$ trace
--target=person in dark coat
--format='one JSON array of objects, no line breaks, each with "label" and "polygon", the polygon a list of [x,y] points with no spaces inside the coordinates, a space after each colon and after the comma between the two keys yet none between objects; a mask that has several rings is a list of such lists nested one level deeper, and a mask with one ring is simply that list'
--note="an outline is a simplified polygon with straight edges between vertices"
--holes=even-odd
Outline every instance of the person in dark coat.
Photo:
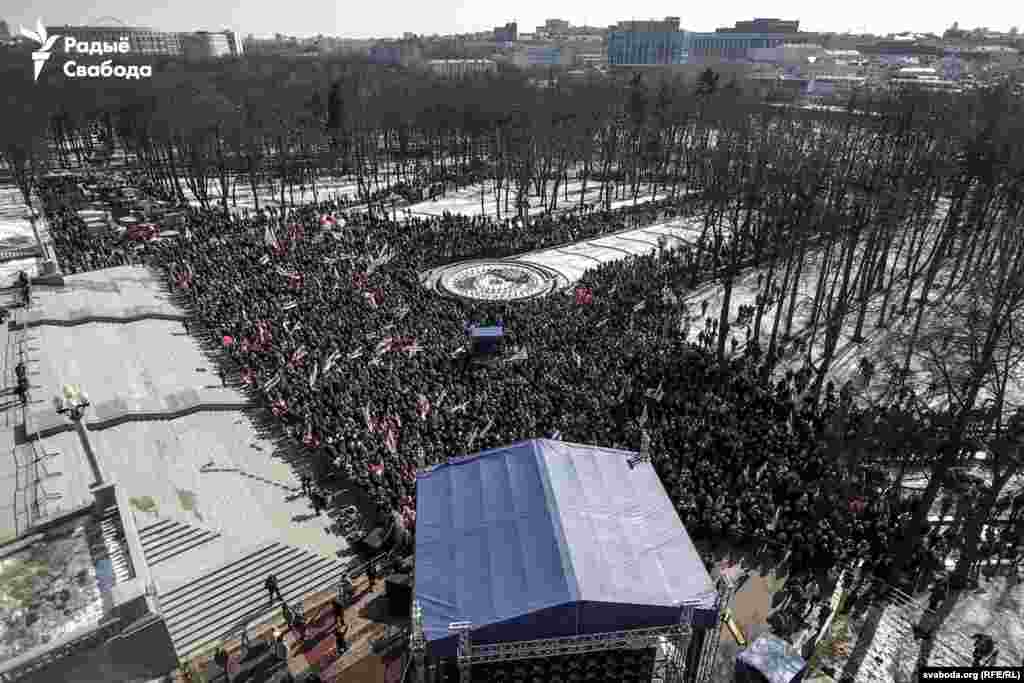
[{"label": "person in dark coat", "polygon": [[276,577],[271,574],[266,579],[264,585],[268,593],[268,598],[271,605],[273,605],[275,594],[283,603],[283,597],[280,591]]}]

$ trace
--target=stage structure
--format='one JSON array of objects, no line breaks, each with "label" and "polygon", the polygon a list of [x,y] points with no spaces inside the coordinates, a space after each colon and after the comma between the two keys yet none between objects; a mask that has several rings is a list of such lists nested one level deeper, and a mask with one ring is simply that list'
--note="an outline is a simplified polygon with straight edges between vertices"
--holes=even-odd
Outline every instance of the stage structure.
[{"label": "stage structure", "polygon": [[536,438],[462,458],[424,470],[417,475],[416,569],[411,643],[416,682],[435,683],[439,662],[457,660],[461,683],[473,680],[474,666],[620,650],[656,650],[653,677],[668,683],[704,683],[709,679],[720,636],[722,617],[733,593],[727,581],[712,581],[650,462],[638,461],[634,452]]}]

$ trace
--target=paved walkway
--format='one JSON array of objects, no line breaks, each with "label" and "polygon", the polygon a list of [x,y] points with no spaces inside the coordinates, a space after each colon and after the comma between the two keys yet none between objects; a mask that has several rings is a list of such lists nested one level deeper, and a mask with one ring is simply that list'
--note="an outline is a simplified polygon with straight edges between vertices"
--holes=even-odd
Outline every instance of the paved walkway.
[{"label": "paved walkway", "polygon": [[[328,531],[326,522],[312,516],[308,500],[300,495],[298,476],[277,442],[258,433],[249,418],[238,411],[201,412],[174,419],[146,419],[93,430],[101,421],[118,415],[174,411],[194,403],[246,405],[247,399],[231,378],[225,388],[214,364],[180,321],[144,319],[125,323],[89,323],[68,327],[49,325],[28,328],[26,332],[33,392],[30,413],[31,431],[64,426],[66,419],[54,411],[53,400],[64,384],[77,384],[88,394],[92,404],[85,416],[91,443],[106,477],[124,486],[135,510],[148,519],[168,518],[209,526],[248,545],[272,538],[329,557],[346,548],[345,540]],[[34,319],[76,320],[93,314],[128,319],[144,309],[178,317],[183,312],[171,304],[160,280],[143,266],[125,266],[66,277],[64,288],[35,287]],[[89,487],[93,479],[79,436],[72,431],[43,438],[40,447],[55,455],[49,466],[56,475],[46,480],[45,489],[56,499],[52,507],[66,511],[90,500]]]},{"label": "paved walkway", "polygon": [[693,244],[701,233],[700,217],[680,217],[642,228],[625,231],[558,247],[546,249],[514,257],[514,260],[527,262],[550,268],[560,273],[571,283],[578,281],[586,270],[630,256],[648,254],[658,248],[658,240],[663,237],[667,239],[670,248],[685,244]]}]

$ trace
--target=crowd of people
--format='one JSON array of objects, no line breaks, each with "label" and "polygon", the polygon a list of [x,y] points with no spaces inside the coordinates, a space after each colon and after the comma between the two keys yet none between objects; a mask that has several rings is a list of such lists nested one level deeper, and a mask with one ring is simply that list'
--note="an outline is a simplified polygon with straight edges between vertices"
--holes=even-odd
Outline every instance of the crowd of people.
[{"label": "crowd of people", "polygon": [[[896,531],[905,509],[885,506],[876,498],[863,505],[850,502],[865,491],[855,488],[826,450],[824,436],[839,402],[830,386],[820,404],[808,396],[806,379],[791,373],[771,384],[756,343],[746,345],[721,366],[711,350],[716,328],[683,303],[688,286],[707,277],[714,263],[708,243],[659,250],[602,265],[584,275],[585,299],[559,294],[506,306],[444,298],[421,286],[422,270],[466,258],[494,258],[608,233],[638,223],[693,210],[670,199],[640,207],[545,216],[529,222],[453,215],[392,219],[379,213],[343,212],[345,202],[330,200],[280,213],[269,208],[240,217],[215,209],[189,208],[180,238],[118,247],[117,238],[88,235],[71,206],[50,211],[51,231],[65,272],[119,265],[115,253],[159,268],[194,319],[191,329],[221,345],[227,370],[267,407],[322,476],[339,471],[364,489],[385,514],[413,528],[416,469],[505,443],[557,433],[565,440],[632,449],[646,447],[686,525],[697,538],[730,534],[771,542],[792,553],[795,567],[827,567],[843,559],[866,558],[882,567],[898,542]],[[528,350],[527,361],[466,369],[452,360],[465,341],[465,323],[501,317],[510,345]],[[705,330],[692,335],[692,320]]]}]

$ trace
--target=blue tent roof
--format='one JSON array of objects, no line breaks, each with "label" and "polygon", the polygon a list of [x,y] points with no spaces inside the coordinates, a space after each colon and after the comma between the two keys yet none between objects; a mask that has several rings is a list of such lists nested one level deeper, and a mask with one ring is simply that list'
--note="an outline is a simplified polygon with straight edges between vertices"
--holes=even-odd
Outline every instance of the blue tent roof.
[{"label": "blue tent roof", "polygon": [[435,468],[417,475],[416,592],[423,614],[425,636],[435,655],[451,654],[454,643],[447,625],[460,620],[474,624],[474,643],[495,642],[564,636],[675,623],[684,604],[710,609],[715,597],[713,583],[652,466],[644,462],[632,469],[626,464],[631,452],[539,439],[482,452]]}]

